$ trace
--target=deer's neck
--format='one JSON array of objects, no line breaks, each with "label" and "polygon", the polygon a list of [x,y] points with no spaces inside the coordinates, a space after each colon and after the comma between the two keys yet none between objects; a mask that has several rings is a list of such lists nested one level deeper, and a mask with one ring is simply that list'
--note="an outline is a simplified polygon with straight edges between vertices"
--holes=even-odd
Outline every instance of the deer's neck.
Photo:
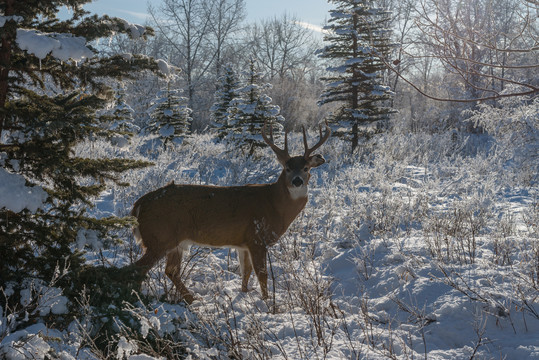
[{"label": "deer's neck", "polygon": [[308,200],[307,187],[295,189],[289,189],[287,186],[284,173],[282,173],[275,185],[273,198],[276,211],[280,213],[286,230],[290,224],[297,216],[305,206]]}]

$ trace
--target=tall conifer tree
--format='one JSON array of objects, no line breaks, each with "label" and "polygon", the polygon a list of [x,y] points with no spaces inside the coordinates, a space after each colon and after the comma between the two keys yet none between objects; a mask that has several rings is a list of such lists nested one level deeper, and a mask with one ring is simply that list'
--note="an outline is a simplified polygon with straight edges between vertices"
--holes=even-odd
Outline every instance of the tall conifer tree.
[{"label": "tall conifer tree", "polygon": [[240,86],[240,82],[237,78],[236,74],[230,65],[226,65],[224,69],[224,74],[219,79],[218,87],[214,96],[214,103],[210,109],[212,123],[212,127],[218,131],[220,138],[224,137],[229,130],[230,126],[228,121],[229,115],[230,117],[229,109],[231,109],[232,102],[237,96],[237,91]]},{"label": "tall conifer tree", "polygon": [[[135,37],[150,35],[153,30],[115,18],[91,16],[81,8],[89,0],[7,0],[0,2],[0,84],[0,175],[3,188],[21,193],[9,200],[0,193],[0,287],[14,290],[28,279],[48,281],[54,276],[56,266],[69,269],[58,285],[66,289],[76,289],[84,261],[74,244],[86,234],[97,236],[104,242],[113,238],[109,229],[126,225],[127,219],[112,218],[98,219],[89,215],[87,210],[92,198],[99,195],[111,182],[122,184],[121,172],[147,165],[135,160],[103,158],[85,158],[75,155],[74,148],[77,143],[92,136],[105,135],[103,120],[95,113],[110,101],[112,93],[105,80],[128,78],[147,69],[157,71],[157,64],[149,58],[135,55],[128,59],[122,56],[101,56],[87,43],[120,32]],[[68,6],[72,12],[71,19],[59,20],[56,15],[61,6]],[[32,194],[40,195],[38,201]]]},{"label": "tall conifer tree", "polygon": [[151,120],[150,119],[149,129],[151,132],[156,133],[162,138],[165,145],[177,138],[182,138],[190,133],[192,120],[191,116],[192,110],[187,106],[188,98],[181,96],[182,89],[171,89],[171,82],[167,80],[167,86],[158,92],[156,98],[152,101],[151,106],[148,110]]},{"label": "tall conifer tree", "polygon": [[252,57],[249,62],[249,67],[244,76],[244,85],[236,91],[238,97],[231,101],[231,105],[228,110],[228,126],[230,130],[228,134],[228,138],[234,141],[246,152],[251,156],[257,148],[266,146],[260,134],[265,121],[271,124],[278,124],[283,122],[284,118],[280,114],[280,109],[278,105],[271,105],[272,99],[265,93],[272,85],[263,81],[262,73],[258,71],[256,60]]},{"label": "tall conifer tree", "polygon": [[326,89],[319,101],[320,105],[336,102],[340,105],[330,121],[339,123],[344,132],[335,131],[335,135],[346,135],[352,139],[352,151],[358,146],[360,126],[386,120],[393,111],[387,104],[392,95],[389,87],[383,84],[383,73],[385,66],[376,54],[384,56],[391,51],[389,23],[389,12],[379,7],[377,0],[328,0],[335,5],[335,9],[330,11],[331,16],[325,28],[328,32],[323,39],[329,44],[319,51],[319,56],[329,60],[332,65],[326,69],[332,74],[321,79],[326,82]]},{"label": "tall conifer tree", "polygon": [[134,114],[135,112],[129,104],[127,104],[125,97],[125,88],[121,85],[116,91],[114,97],[114,101],[112,106],[106,113],[109,117],[109,128],[112,130],[118,130],[128,132],[139,131],[138,127],[133,124],[134,120]]},{"label": "tall conifer tree", "polygon": [[103,125],[106,129],[112,131],[108,136],[110,139],[112,144],[122,147],[127,145],[132,135],[139,132],[140,128],[134,124],[134,116],[135,112],[125,99],[125,88],[120,84],[114,95],[114,101],[111,108],[104,111],[102,118],[105,122]]}]

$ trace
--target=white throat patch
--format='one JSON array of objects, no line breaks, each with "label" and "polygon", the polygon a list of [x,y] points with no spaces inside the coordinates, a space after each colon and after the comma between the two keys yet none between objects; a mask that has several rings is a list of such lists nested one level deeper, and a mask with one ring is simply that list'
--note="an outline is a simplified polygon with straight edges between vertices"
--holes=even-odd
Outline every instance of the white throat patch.
[{"label": "white throat patch", "polygon": [[303,186],[297,187],[289,187],[288,189],[290,193],[290,195],[293,200],[298,200],[296,199],[307,197],[307,195],[308,187],[304,185]]}]

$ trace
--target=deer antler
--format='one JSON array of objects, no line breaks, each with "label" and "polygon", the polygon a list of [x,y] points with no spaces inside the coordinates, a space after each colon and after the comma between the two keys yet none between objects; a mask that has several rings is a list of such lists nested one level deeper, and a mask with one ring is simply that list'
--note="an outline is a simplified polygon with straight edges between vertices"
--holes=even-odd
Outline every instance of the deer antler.
[{"label": "deer antler", "polygon": [[305,151],[304,156],[306,159],[317,149],[323,144],[326,142],[329,137],[331,133],[331,130],[328,125],[327,120],[325,123],[326,129],[326,133],[322,135],[322,125],[319,125],[320,139],[317,144],[316,144],[311,148],[308,147],[307,138],[306,133],[304,125],[302,129],[303,131],[303,135]]},{"label": "deer antler", "polygon": [[272,126],[270,126],[270,138],[269,140],[266,134],[267,121],[265,121],[264,126],[261,133],[264,141],[270,146],[277,156],[279,161],[284,164],[290,159],[290,156],[288,150],[287,136],[288,132],[285,131],[284,149],[281,149],[274,144],[274,142]]}]

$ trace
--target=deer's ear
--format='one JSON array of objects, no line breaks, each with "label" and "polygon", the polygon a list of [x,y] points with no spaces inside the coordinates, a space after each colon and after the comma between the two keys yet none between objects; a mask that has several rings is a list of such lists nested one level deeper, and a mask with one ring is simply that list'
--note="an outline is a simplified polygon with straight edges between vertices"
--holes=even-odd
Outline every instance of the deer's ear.
[{"label": "deer's ear", "polygon": [[322,155],[318,154],[316,154],[311,156],[310,156],[307,162],[308,162],[308,165],[312,168],[317,167],[325,163],[325,160]]}]

